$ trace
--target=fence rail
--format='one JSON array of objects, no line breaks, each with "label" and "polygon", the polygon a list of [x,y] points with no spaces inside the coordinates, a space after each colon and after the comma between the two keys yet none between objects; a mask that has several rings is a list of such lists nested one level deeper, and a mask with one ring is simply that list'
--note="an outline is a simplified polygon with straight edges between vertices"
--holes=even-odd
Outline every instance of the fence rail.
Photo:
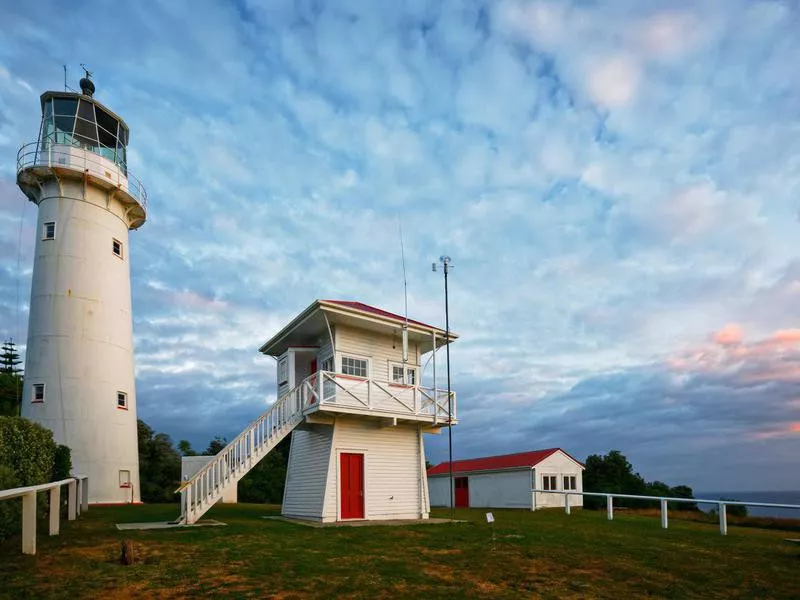
[{"label": "fence rail", "polygon": [[720,533],[726,536],[728,531],[727,516],[727,506],[745,506],[796,509],[800,510],[800,505],[788,504],[722,500],[649,496],[596,492],[588,492],[532,489],[532,510],[536,509],[536,493],[560,494],[565,496],[564,510],[567,514],[571,514],[569,496],[587,496],[602,497],[606,499],[607,519],[612,521],[614,517],[614,509],[613,498],[619,498],[652,501],[659,501],[661,509],[661,525],[663,529],[668,529],[668,502],[675,502],[718,505],[718,509]]},{"label": "fence rail", "polygon": [[88,476],[76,476],[61,481],[31,486],[0,490],[0,501],[22,497],[22,553],[27,554],[36,554],[36,534],[37,526],[36,499],[39,492],[49,491],[49,536],[58,535],[60,531],[60,488],[66,485],[68,489],[68,520],[74,520],[83,511],[88,510]]}]

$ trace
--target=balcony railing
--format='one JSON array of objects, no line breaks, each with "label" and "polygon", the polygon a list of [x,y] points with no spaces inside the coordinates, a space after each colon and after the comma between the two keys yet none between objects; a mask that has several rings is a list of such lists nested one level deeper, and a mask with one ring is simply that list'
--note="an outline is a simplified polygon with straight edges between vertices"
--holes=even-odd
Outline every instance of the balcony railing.
[{"label": "balcony railing", "polygon": [[298,388],[304,412],[308,413],[326,407],[339,407],[391,417],[429,417],[434,424],[443,424],[456,421],[456,393],[451,391],[452,401],[448,407],[448,391],[416,385],[409,385],[380,381],[370,378],[361,377],[326,371],[320,371],[305,379]]},{"label": "balcony railing", "polygon": [[124,167],[80,145],[63,143],[56,144],[48,143],[42,147],[38,141],[23,145],[19,150],[17,160],[17,174],[36,167],[66,168],[89,174],[99,179],[109,182],[127,193],[137,201],[143,208],[147,208],[147,193],[141,182]]}]

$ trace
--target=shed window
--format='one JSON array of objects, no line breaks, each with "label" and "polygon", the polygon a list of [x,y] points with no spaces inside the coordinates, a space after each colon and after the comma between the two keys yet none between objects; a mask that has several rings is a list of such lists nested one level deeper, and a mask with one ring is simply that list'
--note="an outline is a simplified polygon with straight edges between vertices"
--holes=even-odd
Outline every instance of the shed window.
[{"label": "shed window", "polygon": [[545,491],[553,491],[557,490],[557,477],[554,475],[544,475],[542,478],[542,489]]},{"label": "shed window", "polygon": [[360,359],[351,357],[343,356],[342,359],[342,365],[341,372],[344,374],[362,377],[367,377],[368,369],[368,361],[364,359]]},{"label": "shed window", "polygon": [[43,225],[42,234],[42,240],[54,240],[56,232],[56,223],[53,221],[49,222],[45,222]]},{"label": "shed window", "polygon": [[127,394],[121,391],[117,391],[117,408],[128,410],[128,401]]},{"label": "shed window", "polygon": [[324,371],[331,372],[335,369],[334,365],[334,361],[333,357],[328,357],[322,361],[321,365],[321,370]]},{"label": "shed window", "polygon": [[37,403],[43,403],[45,399],[45,383],[38,383],[33,385],[32,396],[32,402]]},{"label": "shed window", "polygon": [[575,475],[563,476],[563,490],[577,490],[577,479]]},{"label": "shed window", "polygon": [[112,239],[112,250],[113,254],[123,259],[123,246],[120,241],[116,239]]}]

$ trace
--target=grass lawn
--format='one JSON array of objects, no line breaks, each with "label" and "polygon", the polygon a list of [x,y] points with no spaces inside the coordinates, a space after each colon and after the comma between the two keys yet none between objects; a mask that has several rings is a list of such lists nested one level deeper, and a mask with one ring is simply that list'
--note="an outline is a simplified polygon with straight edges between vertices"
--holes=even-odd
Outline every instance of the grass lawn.
[{"label": "grass lawn", "polygon": [[[715,525],[671,519],[669,530],[661,530],[657,517],[629,514],[607,523],[604,512],[576,511],[569,517],[561,511],[496,511],[496,548],[492,548],[491,531],[481,510],[459,510],[456,516],[469,522],[437,525],[316,528],[261,518],[280,511],[274,506],[241,504],[216,506],[205,517],[226,522],[226,527],[117,532],[114,523],[169,520],[179,514],[177,505],[93,507],[76,522],[62,522],[61,536],[39,535],[37,556],[22,556],[17,538],[0,543],[0,596],[11,598],[251,597],[258,598],[502,598],[704,598],[800,598],[800,549],[782,540],[798,534],[732,526],[727,537],[720,536]],[[120,541],[133,539],[138,563],[128,567],[118,564]]]}]

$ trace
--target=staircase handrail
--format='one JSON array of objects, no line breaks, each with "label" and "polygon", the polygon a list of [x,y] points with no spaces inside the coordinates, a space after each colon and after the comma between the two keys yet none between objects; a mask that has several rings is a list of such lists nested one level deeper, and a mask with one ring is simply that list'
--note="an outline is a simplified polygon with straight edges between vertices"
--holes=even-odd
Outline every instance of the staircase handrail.
[{"label": "staircase handrail", "polygon": [[[213,467],[219,463],[219,459],[226,457],[228,452],[234,449],[236,445],[245,439],[258,425],[262,421],[279,408],[283,406],[290,396],[294,395],[299,390],[302,385],[302,383],[283,395],[270,406],[267,410],[254,420],[238,435],[222,449],[205,465],[189,478],[183,481],[175,493],[178,493],[208,473]],[[302,409],[297,412],[302,413]]]}]

